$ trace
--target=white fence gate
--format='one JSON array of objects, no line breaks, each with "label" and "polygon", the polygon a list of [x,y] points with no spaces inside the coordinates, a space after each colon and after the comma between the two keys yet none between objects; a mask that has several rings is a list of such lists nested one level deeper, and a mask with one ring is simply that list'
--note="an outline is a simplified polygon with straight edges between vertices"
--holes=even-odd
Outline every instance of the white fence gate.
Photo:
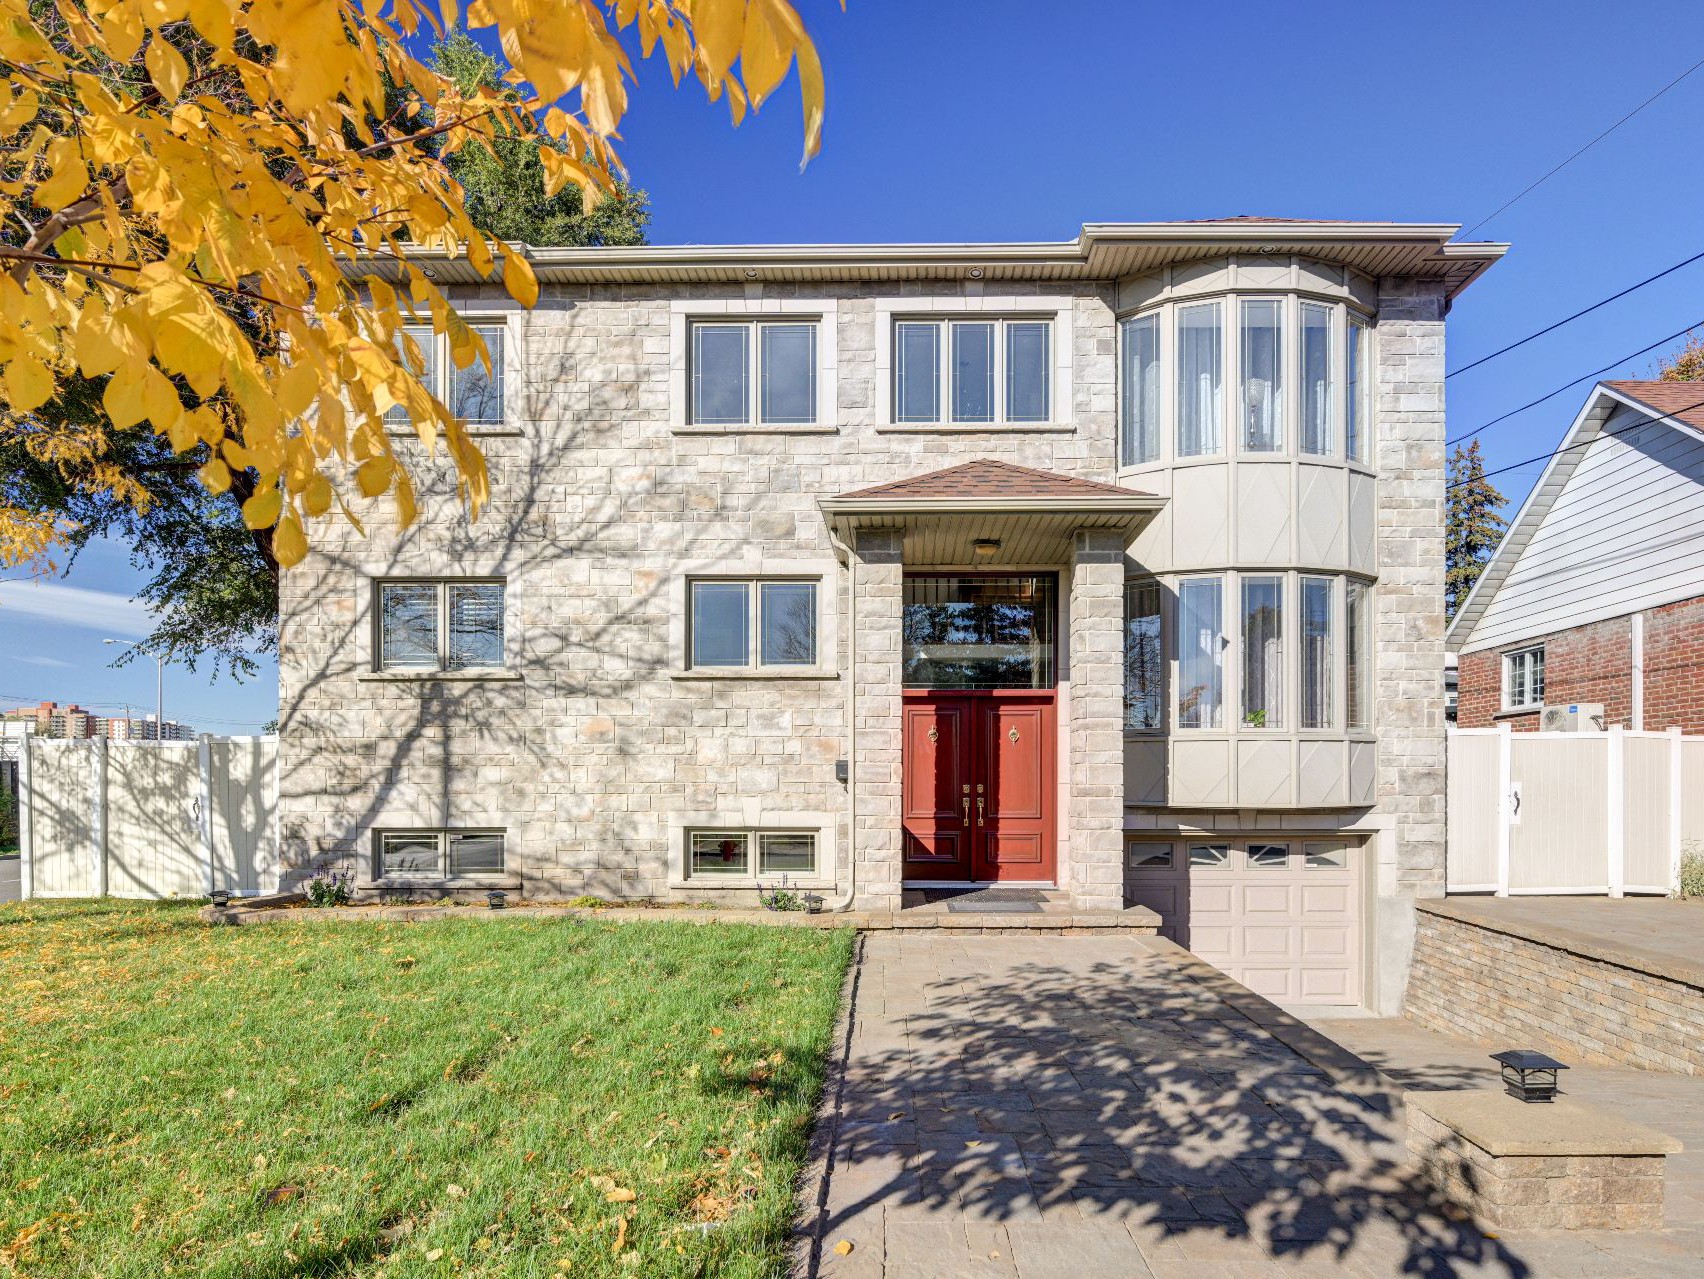
[{"label": "white fence gate", "polygon": [[1680,730],[1516,733],[1506,726],[1449,730],[1447,891],[1494,894],[1671,894],[1678,886],[1681,856],[1689,849],[1704,851],[1704,737],[1684,737]]},{"label": "white fence gate", "polygon": [[219,888],[241,897],[275,891],[278,879],[277,794],[277,741],[275,737],[203,737],[193,742],[109,742],[103,739],[73,740],[26,736],[20,766],[21,889],[23,897],[128,897],[204,896]]}]

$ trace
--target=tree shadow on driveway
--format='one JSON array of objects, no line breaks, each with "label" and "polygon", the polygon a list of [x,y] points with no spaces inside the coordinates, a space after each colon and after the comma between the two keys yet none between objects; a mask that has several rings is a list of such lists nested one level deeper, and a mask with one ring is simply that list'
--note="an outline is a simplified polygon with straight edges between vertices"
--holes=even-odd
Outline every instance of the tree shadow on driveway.
[{"label": "tree shadow on driveway", "polygon": [[[1429,1196],[1404,1168],[1397,1101],[1371,1073],[1321,1068],[1223,998],[1184,953],[1133,940],[990,936],[959,939],[886,935],[864,939],[844,1062],[825,1104],[829,1157],[810,1269],[828,1275],[930,1269],[927,1258],[904,1255],[922,1222],[961,1230],[965,1258],[991,1273],[1022,1273],[1024,1240],[1075,1250],[1081,1274],[1116,1273],[1122,1247],[1154,1267],[1266,1262],[1289,1273],[1343,1268],[1352,1273],[1526,1276],[1531,1268],[1507,1247]],[[855,1243],[852,1255],[835,1256],[830,1247],[843,1238]]]}]

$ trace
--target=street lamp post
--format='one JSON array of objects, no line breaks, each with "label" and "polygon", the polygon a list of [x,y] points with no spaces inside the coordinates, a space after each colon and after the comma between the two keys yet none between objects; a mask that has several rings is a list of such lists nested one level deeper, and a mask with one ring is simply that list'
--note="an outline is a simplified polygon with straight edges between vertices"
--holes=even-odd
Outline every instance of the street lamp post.
[{"label": "street lamp post", "polygon": [[[155,655],[157,664],[157,697],[153,739],[157,741],[163,740],[163,672],[167,659],[166,655]],[[109,645],[118,644],[131,647],[142,648],[140,643],[107,638],[102,643]]]}]

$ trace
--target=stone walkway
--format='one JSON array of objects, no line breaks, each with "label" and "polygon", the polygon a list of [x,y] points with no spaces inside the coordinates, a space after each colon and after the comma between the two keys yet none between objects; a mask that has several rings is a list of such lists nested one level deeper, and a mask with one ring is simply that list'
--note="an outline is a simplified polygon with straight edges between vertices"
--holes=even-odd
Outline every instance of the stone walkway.
[{"label": "stone walkway", "polygon": [[[1344,1071],[1328,1050],[1305,1057],[1237,1007],[1240,989],[1161,938],[889,934],[861,938],[844,1064],[831,1080],[817,1140],[820,1178],[812,1188],[800,1272],[830,1279],[971,1276],[1041,1277],[1411,1275],[1634,1274],[1635,1269],[1537,1271],[1522,1259],[1521,1246],[1489,1237],[1429,1205],[1404,1176],[1390,1095],[1371,1072]],[[1291,1023],[1275,1028],[1305,1049],[1308,1037]]]}]

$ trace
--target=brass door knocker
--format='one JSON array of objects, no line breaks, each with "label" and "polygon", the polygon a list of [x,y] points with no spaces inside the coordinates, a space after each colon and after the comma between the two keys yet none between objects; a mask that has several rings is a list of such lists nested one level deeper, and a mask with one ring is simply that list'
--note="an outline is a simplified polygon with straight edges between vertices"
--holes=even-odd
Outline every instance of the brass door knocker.
[{"label": "brass door knocker", "polygon": [[1015,745],[1020,739],[1019,731],[1016,726],[1012,726],[1007,735],[1010,741]]}]

